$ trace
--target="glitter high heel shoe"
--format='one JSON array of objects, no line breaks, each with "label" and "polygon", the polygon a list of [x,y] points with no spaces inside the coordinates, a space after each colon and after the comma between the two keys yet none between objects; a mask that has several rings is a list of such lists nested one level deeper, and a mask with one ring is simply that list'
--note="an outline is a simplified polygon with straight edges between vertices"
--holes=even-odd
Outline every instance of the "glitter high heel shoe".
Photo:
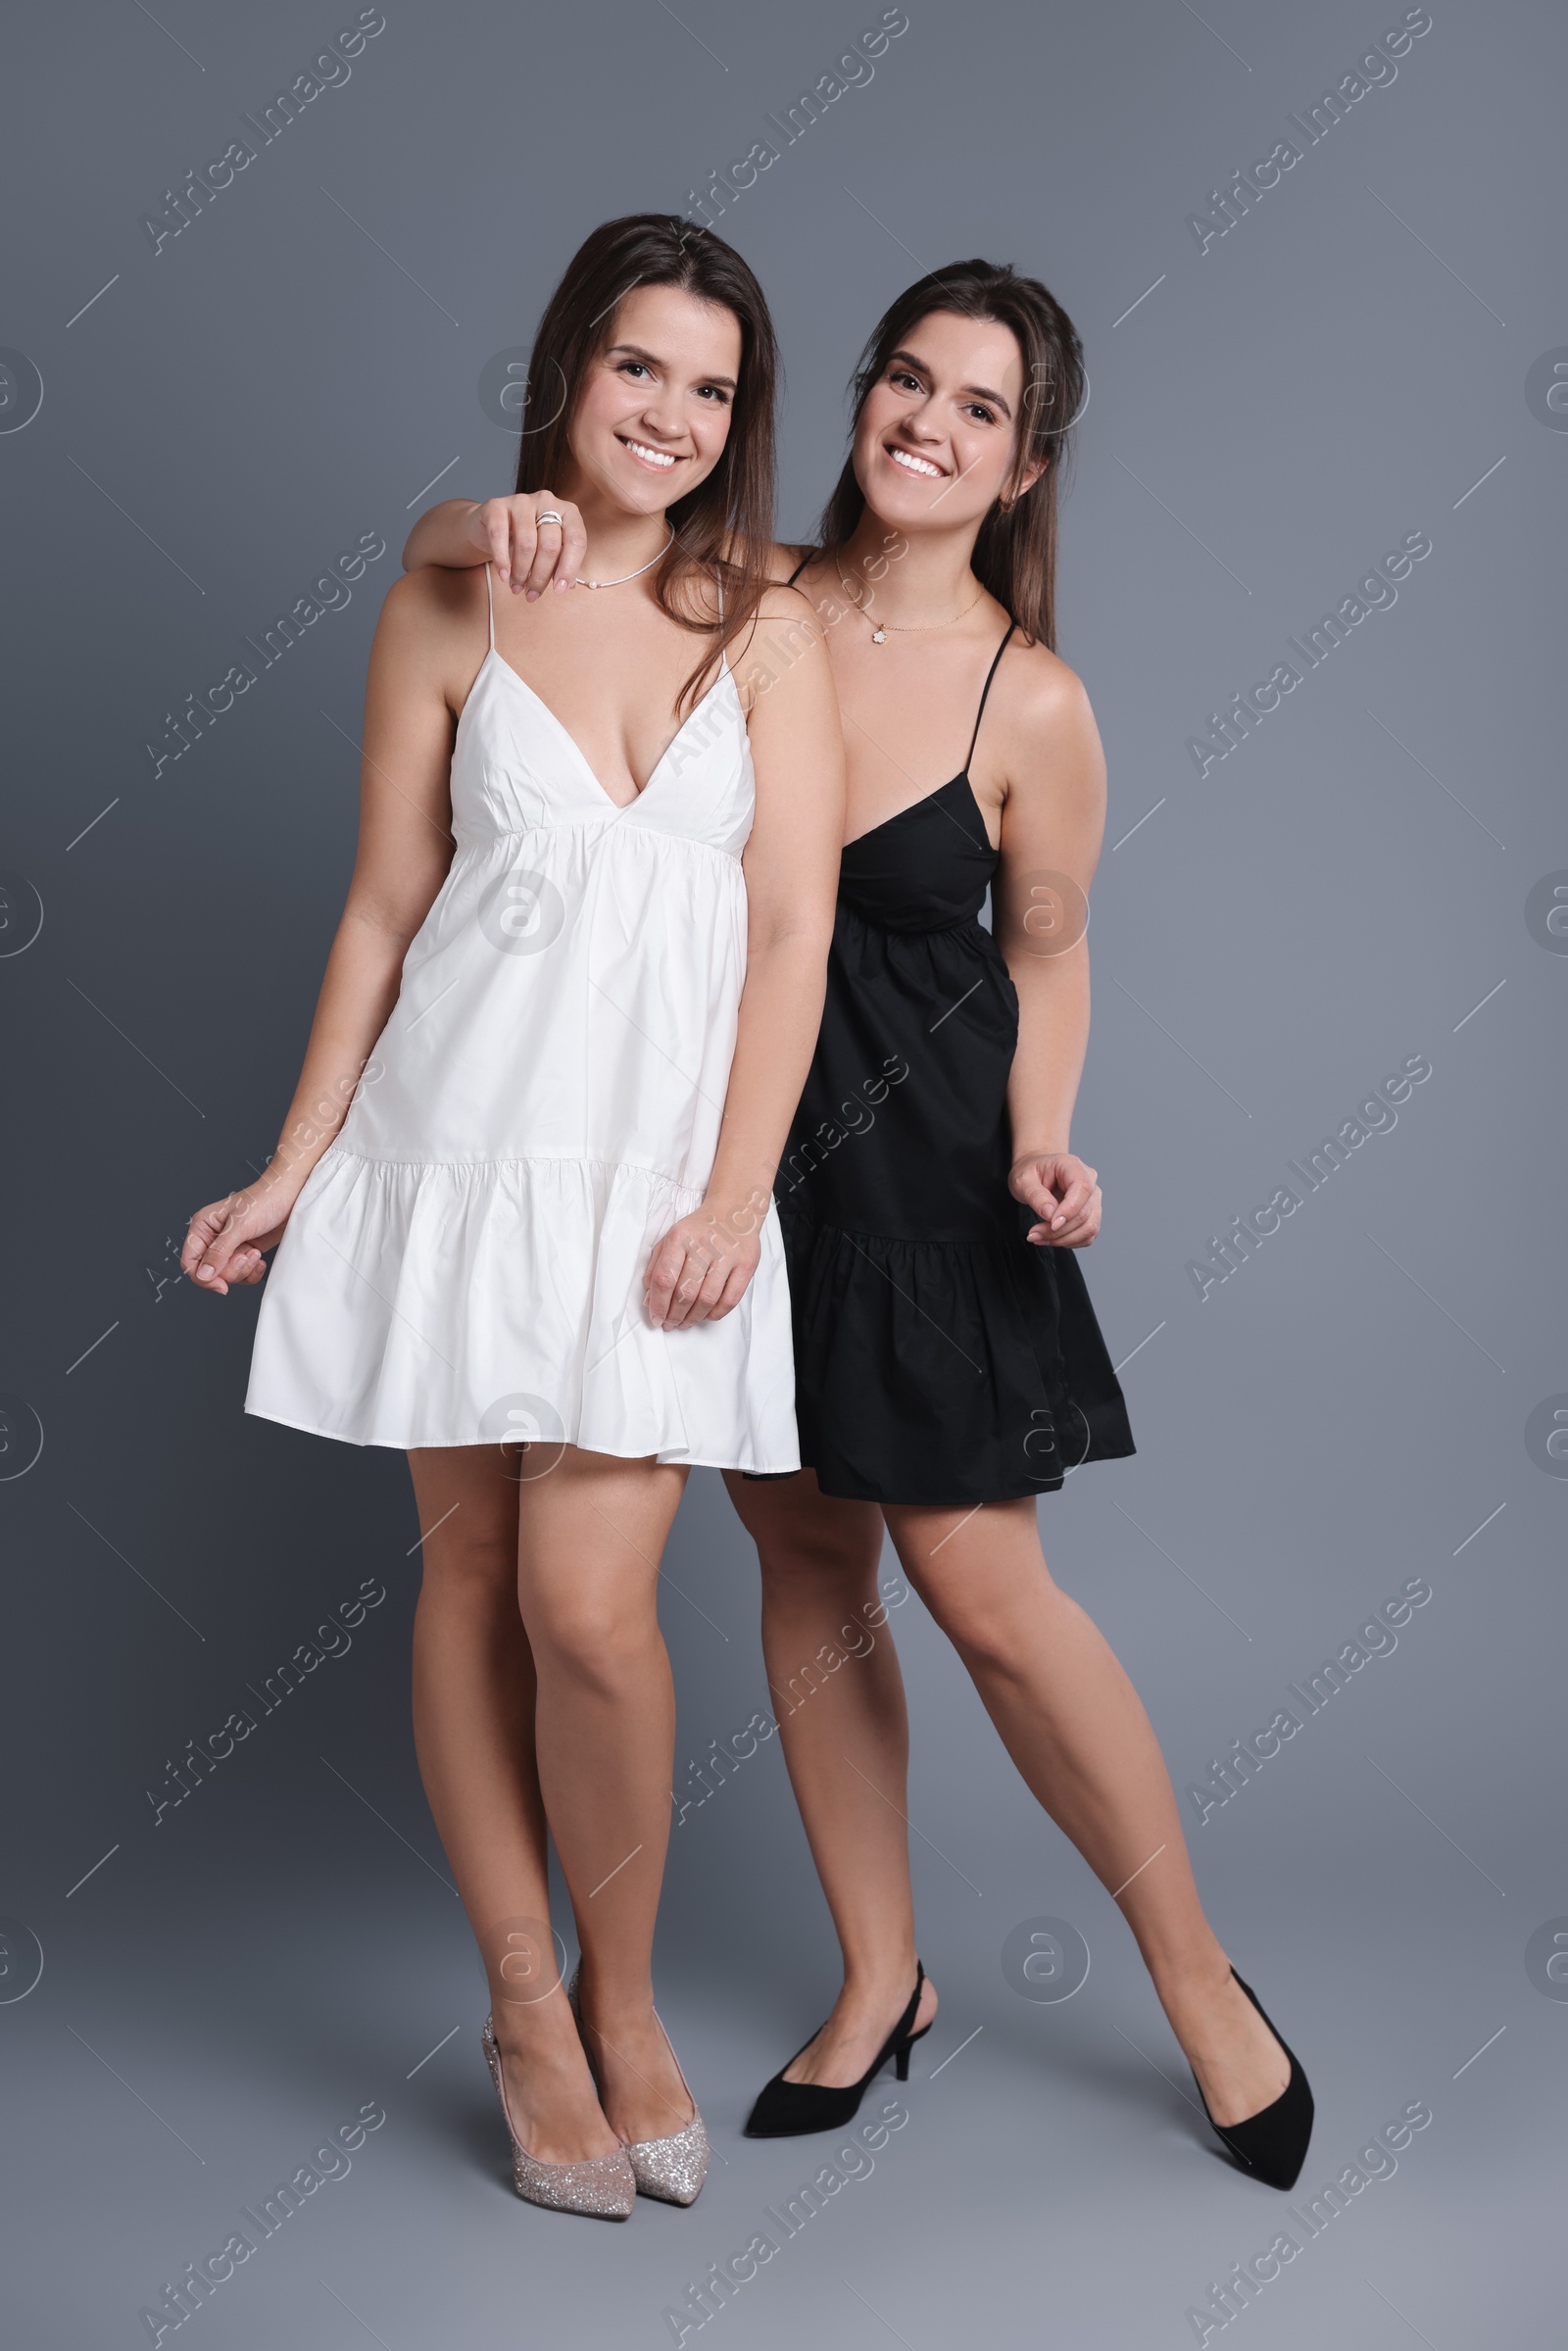
[{"label": "glitter high heel shoe", "polygon": [[[654,2013],[684,2089],[693,2106],[693,2119],[677,2131],[646,2141],[629,2143],[625,2149],[638,2193],[682,2206],[692,2205],[705,2182],[710,2159],[710,2144],[703,2120],[662,2023],[655,2009]],[[566,1992],[581,2032],[579,1990],[580,1959]]]},{"label": "glitter high heel shoe", "polygon": [[508,2108],[499,2047],[494,2034],[492,2017],[486,2016],[482,2036],[484,2051],[512,2143],[514,2188],[519,2197],[549,2209],[624,2221],[633,2210],[637,2184],[625,2150],[568,2164],[546,2163],[530,2155],[518,2140]]}]

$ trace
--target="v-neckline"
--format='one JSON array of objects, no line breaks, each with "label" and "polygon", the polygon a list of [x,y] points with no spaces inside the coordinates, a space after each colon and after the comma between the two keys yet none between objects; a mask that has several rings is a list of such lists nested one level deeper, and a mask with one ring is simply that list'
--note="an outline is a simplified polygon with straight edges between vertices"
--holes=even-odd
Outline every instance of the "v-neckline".
[{"label": "v-neckline", "polygon": [[638,787],[631,802],[621,803],[614,801],[570,730],[527,679],[491,644],[487,655],[524,691],[566,742],[585,774],[612,811],[620,815],[639,804],[653,786],[664,764],[679,742],[725,679],[732,675],[726,659],[721,656],[720,669],[711,686],[703,695],[658,758],[644,784]]}]

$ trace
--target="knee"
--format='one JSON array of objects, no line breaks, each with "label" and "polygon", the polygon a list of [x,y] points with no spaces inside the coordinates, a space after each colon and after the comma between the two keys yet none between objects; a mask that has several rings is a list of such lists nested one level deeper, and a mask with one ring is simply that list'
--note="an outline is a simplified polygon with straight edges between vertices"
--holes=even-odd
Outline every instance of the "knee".
[{"label": "knee", "polygon": [[913,1508],[888,1511],[890,1530],[909,1583],[970,1670],[1012,1676],[1043,1634],[1052,1639],[1060,1632],[1061,1612],[1074,1606],[1053,1582],[1039,1546],[1031,1504],[989,1506],[983,1522],[972,1513],[952,1525],[948,1514]]},{"label": "knee", "polygon": [[1009,1595],[983,1592],[957,1578],[933,1585],[928,1576],[920,1581],[920,1595],[939,1629],[947,1636],[971,1671],[1007,1672],[1016,1669],[1021,1650],[1022,1629]]},{"label": "knee", "polygon": [[762,1621],[770,1655],[776,1659],[781,1642],[793,1665],[796,1651],[811,1655],[830,1672],[847,1658],[864,1656],[880,1644],[887,1614],[876,1582],[877,1559],[847,1550],[824,1555],[790,1553],[762,1559]]},{"label": "knee", "polygon": [[810,1524],[785,1526],[759,1539],[759,1555],[764,1597],[775,1601],[815,1603],[829,1607],[856,1607],[874,1594],[881,1552],[880,1523],[870,1530],[854,1523],[838,1525],[814,1515]]},{"label": "knee", "polygon": [[619,1695],[646,1674],[650,1653],[660,1641],[656,1610],[618,1592],[581,1588],[569,1591],[524,1591],[522,1616],[536,1663],[542,1672],[554,1672],[600,1695]]},{"label": "knee", "polygon": [[460,1532],[455,1525],[426,1540],[423,1549],[421,1594],[456,1598],[476,1604],[515,1602],[516,1573],[515,1529],[472,1527]]}]

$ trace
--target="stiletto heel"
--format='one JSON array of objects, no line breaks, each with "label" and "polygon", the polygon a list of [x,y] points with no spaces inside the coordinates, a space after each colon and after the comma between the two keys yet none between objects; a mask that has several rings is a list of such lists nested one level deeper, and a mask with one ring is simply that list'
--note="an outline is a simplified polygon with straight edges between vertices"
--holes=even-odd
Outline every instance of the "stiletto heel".
[{"label": "stiletto heel", "polygon": [[1290,2064],[1290,2077],[1285,2090],[1265,2108],[1234,2125],[1222,2126],[1214,2123],[1199,2083],[1204,2112],[1214,2131],[1244,2170],[1263,2182],[1286,2192],[1293,2187],[1304,2163],[1314,2119],[1314,2102],[1309,2083],[1296,2056],[1276,2031],[1253,1991],[1232,1967],[1232,1977],[1274,2036]]},{"label": "stiletto heel", "polygon": [[[703,2186],[710,2166],[710,2150],[705,2125],[657,2008],[653,2014],[664,2038],[683,2089],[693,2105],[693,2119],[677,2131],[646,2141],[628,2143],[625,2150],[637,2192],[681,2206],[691,2206]],[[568,2002],[582,2032],[579,1994],[580,1959],[567,1988]]]},{"label": "stiletto heel", "polygon": [[929,2025],[912,2031],[925,1981],[923,1969],[917,1961],[917,1981],[909,2002],[869,2068],[857,2083],[841,2086],[787,2082],[784,2077],[795,2056],[762,2087],[745,2127],[745,2136],[763,2137],[798,2135],[840,2128],[854,2118],[872,2080],[891,2057],[898,2081],[907,2081],[910,2047],[930,2030]]},{"label": "stiletto heel", "polygon": [[630,2216],[635,2201],[636,2183],[625,2150],[564,2165],[544,2162],[530,2155],[518,2139],[508,2107],[499,2046],[494,2035],[492,2015],[486,2018],[482,2034],[484,2052],[512,2144],[514,2188],[518,2196],[541,2207],[620,2221]]}]

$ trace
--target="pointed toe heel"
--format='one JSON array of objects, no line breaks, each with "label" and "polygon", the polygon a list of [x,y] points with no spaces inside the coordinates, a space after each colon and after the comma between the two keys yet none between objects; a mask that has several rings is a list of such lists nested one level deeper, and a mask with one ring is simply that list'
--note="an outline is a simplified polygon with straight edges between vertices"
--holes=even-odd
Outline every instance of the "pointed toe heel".
[{"label": "pointed toe heel", "polygon": [[[626,2154],[637,2193],[683,2207],[693,2204],[706,2180],[710,2160],[710,2148],[704,2122],[661,2017],[654,2011],[685,2093],[694,2107],[691,2121],[675,2131],[647,2141],[627,2143]],[[579,1988],[581,1966],[580,1960],[567,1988],[567,1997],[581,2033]]]},{"label": "pointed toe heel", "polygon": [[544,2162],[530,2155],[517,2137],[508,2108],[499,2047],[494,2034],[492,2017],[486,2017],[482,2034],[484,2053],[511,2140],[514,2190],[519,2197],[543,2208],[613,2220],[625,2220],[635,2207],[636,2180],[625,2150],[564,2165]]},{"label": "pointed toe heel", "polygon": [[760,2092],[745,2126],[745,2135],[757,2138],[794,2136],[840,2129],[856,2116],[870,2083],[882,2067],[892,2059],[898,2081],[907,2081],[910,2049],[931,2028],[912,2029],[925,1982],[923,1968],[917,1964],[917,1982],[906,2009],[865,2074],[855,2083],[842,2086],[788,2082],[785,2075],[802,2051],[798,2051]]},{"label": "pointed toe heel", "polygon": [[693,2121],[677,2131],[649,2141],[628,2143],[626,2153],[638,2193],[683,2207],[693,2204],[706,2180],[710,2158],[710,2144],[701,2113],[694,2113]]},{"label": "pointed toe heel", "polygon": [[1315,2112],[1311,2088],[1298,2059],[1276,2031],[1253,1990],[1232,1968],[1233,1978],[1279,2044],[1291,2067],[1287,2088],[1271,2104],[1238,2123],[1221,2127],[1213,2121],[1200,2083],[1200,2096],[1212,2130],[1243,2170],[1250,2176],[1284,2192],[1293,2188],[1305,2162]]}]

